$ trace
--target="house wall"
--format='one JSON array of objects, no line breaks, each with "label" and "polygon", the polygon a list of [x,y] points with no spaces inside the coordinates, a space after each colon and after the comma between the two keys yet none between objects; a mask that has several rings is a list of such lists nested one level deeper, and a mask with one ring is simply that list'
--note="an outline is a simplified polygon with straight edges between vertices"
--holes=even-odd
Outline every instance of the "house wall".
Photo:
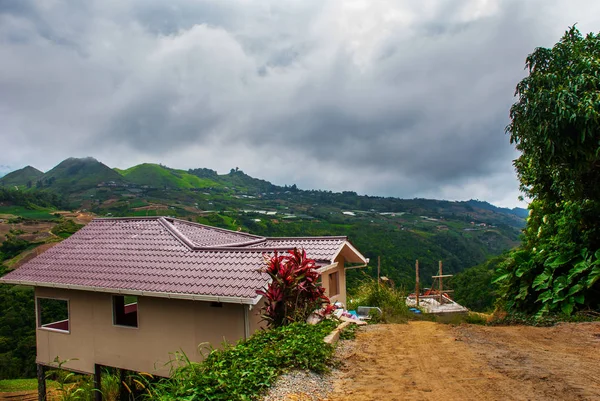
[{"label": "house wall", "polygon": [[265,304],[264,297],[260,301],[249,310],[249,317],[250,333],[253,333],[267,326],[266,322],[262,320],[261,314],[261,310]]},{"label": "house wall", "polygon": [[[122,327],[113,325],[112,306],[112,294],[38,287],[35,292],[37,297],[59,298],[69,300],[70,333],[63,333],[38,328],[36,332],[37,342],[37,362],[44,364],[51,364],[57,356],[61,360],[72,359],[63,367],[93,374],[95,364],[151,373],[165,376],[169,374],[169,366],[165,366],[170,357],[170,353],[181,350],[193,361],[201,360],[202,356],[198,349],[199,344],[208,343],[218,347],[223,341],[234,342],[245,337],[244,309],[247,305],[222,303],[222,307],[214,307],[207,302],[146,297],[138,297],[138,328]],[[259,309],[258,305],[248,312],[250,334],[262,326],[256,315]]]},{"label": "house wall", "polygon": [[[345,261],[344,257],[340,254],[335,260],[338,264],[335,269],[328,270],[322,273],[322,285],[326,290],[326,294],[330,299],[332,303],[336,302],[340,302],[346,306],[346,278],[344,265]],[[329,279],[329,275],[336,272],[338,273],[339,290],[339,294],[334,296],[330,295]]]}]

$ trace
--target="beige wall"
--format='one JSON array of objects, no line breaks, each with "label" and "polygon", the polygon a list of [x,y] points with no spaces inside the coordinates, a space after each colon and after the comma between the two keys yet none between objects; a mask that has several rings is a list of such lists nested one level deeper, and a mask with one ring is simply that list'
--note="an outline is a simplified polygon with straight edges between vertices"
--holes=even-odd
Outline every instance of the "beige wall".
[{"label": "beige wall", "polygon": [[[207,342],[217,347],[225,340],[234,343],[245,336],[244,309],[247,305],[224,303],[222,307],[213,307],[207,302],[145,297],[138,297],[138,328],[121,327],[113,325],[111,294],[37,287],[35,296],[65,299],[69,299],[70,317],[70,333],[61,333],[38,328],[36,332],[37,336],[37,362],[49,365],[57,356],[62,360],[78,358],[65,364],[64,367],[93,374],[95,364],[167,375],[170,367],[164,365],[169,359],[169,354],[181,349],[194,361],[202,360],[202,356],[198,351],[198,345]],[[251,334],[261,326],[258,315],[260,304],[248,312],[248,326]]]},{"label": "beige wall", "polygon": [[[322,285],[326,290],[325,294],[329,297],[332,303],[336,302],[340,302],[346,306],[346,280],[344,264],[345,261],[343,256],[340,256],[334,261],[338,263],[337,267],[322,273]],[[338,273],[339,289],[339,294],[334,296],[330,296],[329,279],[329,275],[336,272]]]},{"label": "beige wall", "polygon": [[249,323],[250,333],[253,333],[260,329],[265,328],[267,326],[266,322],[262,320],[261,314],[261,310],[265,304],[264,297],[255,305],[249,311]]}]

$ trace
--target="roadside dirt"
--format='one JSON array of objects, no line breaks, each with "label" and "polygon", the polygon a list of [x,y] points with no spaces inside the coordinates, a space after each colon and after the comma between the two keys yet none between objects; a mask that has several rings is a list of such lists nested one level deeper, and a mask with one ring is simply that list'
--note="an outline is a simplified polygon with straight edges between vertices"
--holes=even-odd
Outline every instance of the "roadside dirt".
[{"label": "roadside dirt", "polygon": [[429,322],[412,322],[406,325],[385,325],[371,326],[358,332],[355,343],[341,355],[343,362],[334,384],[334,390],[327,401],[405,400],[600,400],[600,323],[563,324],[550,328],[540,328],[520,326],[506,327],[489,327],[469,325],[453,326]]}]

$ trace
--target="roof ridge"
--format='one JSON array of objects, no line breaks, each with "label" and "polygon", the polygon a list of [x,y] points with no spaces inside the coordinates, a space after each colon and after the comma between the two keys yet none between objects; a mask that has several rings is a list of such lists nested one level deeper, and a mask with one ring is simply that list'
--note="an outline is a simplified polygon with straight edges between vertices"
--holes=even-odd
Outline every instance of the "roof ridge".
[{"label": "roof ridge", "polygon": [[207,229],[224,232],[247,236],[252,237],[258,239],[266,239],[266,237],[243,232],[239,231],[235,231],[219,227],[212,226],[194,222],[184,220],[173,217],[166,217],[165,215],[165,220],[170,220],[179,222],[187,225],[201,227]]},{"label": "roof ridge", "polygon": [[91,220],[103,221],[122,220],[158,220],[165,217],[166,216],[123,216],[119,217],[115,216],[116,217],[95,217]]},{"label": "roof ridge", "polygon": [[195,248],[195,244],[175,227],[163,217],[157,219],[159,223],[169,231],[172,235],[186,246],[192,250]]},{"label": "roof ridge", "polygon": [[305,236],[301,237],[266,237],[267,240],[305,240],[303,239],[309,240],[313,240],[334,239],[342,239],[347,241],[349,237],[345,236]]},{"label": "roof ridge", "polygon": [[226,245],[228,246],[225,246],[197,247],[192,250],[200,252],[204,251],[211,252],[221,251],[232,252],[265,252],[280,251],[284,250],[285,251],[293,249],[294,247],[290,248],[289,246],[259,247],[252,248]]}]

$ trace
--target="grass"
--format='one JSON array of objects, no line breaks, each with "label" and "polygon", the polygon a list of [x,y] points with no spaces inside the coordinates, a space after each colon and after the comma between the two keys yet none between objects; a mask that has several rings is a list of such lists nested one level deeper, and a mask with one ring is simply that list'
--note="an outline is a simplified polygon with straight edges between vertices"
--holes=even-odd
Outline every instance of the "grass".
[{"label": "grass", "polygon": [[195,176],[183,170],[170,169],[159,165],[144,163],[125,170],[114,169],[124,177],[140,185],[147,185],[153,187],[160,188],[164,187],[180,189],[219,187],[220,185],[212,180]]},{"label": "grass", "polygon": [[[31,391],[37,391],[38,387],[38,383],[37,379],[11,379],[9,380],[0,380],[0,392],[8,392]],[[58,388],[58,383],[52,380],[47,380],[46,383],[47,388]]]},{"label": "grass", "polygon": [[55,220],[59,218],[51,213],[54,213],[49,209],[28,209],[22,206],[0,206],[0,215],[9,215],[18,216],[26,219],[39,220]]},{"label": "grass", "polygon": [[583,322],[600,321],[600,315],[598,312],[590,310],[583,310],[572,315],[556,314],[552,314],[540,317],[516,312],[508,313],[496,312],[488,322],[489,325],[496,326],[523,325],[543,327],[550,327],[560,323],[574,323]]},{"label": "grass", "polygon": [[364,277],[358,287],[349,298],[348,309],[355,309],[359,306],[379,307],[382,311],[382,315],[378,318],[373,317],[373,322],[396,323],[405,323],[414,316],[408,309],[405,300],[406,296],[403,290],[396,288],[392,285],[384,283],[378,284],[376,280],[370,277]]}]

